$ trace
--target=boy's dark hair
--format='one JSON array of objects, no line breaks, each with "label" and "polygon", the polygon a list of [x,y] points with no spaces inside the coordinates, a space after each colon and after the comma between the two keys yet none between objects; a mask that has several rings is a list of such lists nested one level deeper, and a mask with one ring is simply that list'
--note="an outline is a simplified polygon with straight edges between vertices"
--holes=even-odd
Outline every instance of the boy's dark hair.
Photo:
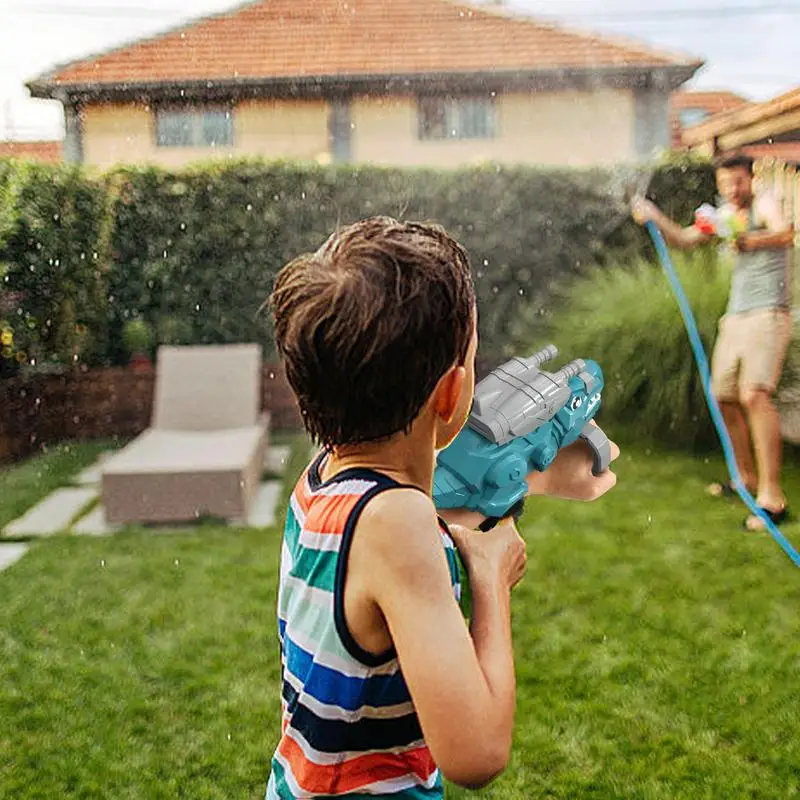
[{"label": "boy's dark hair", "polygon": [[754,172],[754,159],[745,153],[741,152],[725,153],[718,156],[714,159],[714,170],[725,169],[744,168],[752,176]]},{"label": "boy's dark hair", "polygon": [[475,312],[475,298],[468,256],[464,248],[437,225],[398,221],[388,217],[371,217],[336,231],[315,254],[305,254],[288,263],[278,274],[270,300],[278,351],[285,361],[287,378],[297,397],[307,432],[317,441],[329,447],[383,439],[401,431],[407,432],[443,374],[454,365],[464,363],[471,337]]}]

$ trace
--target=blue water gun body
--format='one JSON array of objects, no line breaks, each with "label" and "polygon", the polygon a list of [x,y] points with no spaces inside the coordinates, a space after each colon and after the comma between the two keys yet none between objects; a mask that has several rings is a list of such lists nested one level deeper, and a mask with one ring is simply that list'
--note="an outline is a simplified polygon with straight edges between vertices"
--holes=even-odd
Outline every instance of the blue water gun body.
[{"label": "blue water gun body", "polygon": [[610,442],[597,424],[590,424],[600,407],[604,380],[602,371],[595,361],[578,359],[552,374],[541,369],[542,364],[553,359],[559,353],[554,345],[549,345],[528,359],[514,358],[497,368],[477,385],[469,419],[454,441],[438,454],[434,477],[433,498],[437,509],[458,508],[477,510],[488,518],[480,527],[486,531],[504,517],[520,515],[528,489],[526,478],[532,470],[545,471],[561,449],[583,437],[593,453],[595,476],[606,470],[610,462]]}]

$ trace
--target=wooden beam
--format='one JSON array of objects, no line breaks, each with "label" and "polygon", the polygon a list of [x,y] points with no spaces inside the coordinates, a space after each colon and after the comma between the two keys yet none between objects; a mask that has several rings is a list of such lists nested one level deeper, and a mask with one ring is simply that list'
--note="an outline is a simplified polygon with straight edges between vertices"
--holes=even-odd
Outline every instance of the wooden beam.
[{"label": "wooden beam", "polygon": [[793,112],[785,114],[779,117],[774,117],[737,130],[731,133],[720,136],[720,144],[723,150],[731,150],[747,144],[754,144],[781,134],[800,129],[800,109]]}]

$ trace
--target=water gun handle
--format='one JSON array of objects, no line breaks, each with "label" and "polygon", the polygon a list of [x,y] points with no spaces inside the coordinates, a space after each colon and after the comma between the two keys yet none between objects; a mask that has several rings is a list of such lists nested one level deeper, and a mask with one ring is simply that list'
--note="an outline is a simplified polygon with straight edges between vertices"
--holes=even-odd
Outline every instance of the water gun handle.
[{"label": "water gun handle", "polygon": [[496,517],[487,517],[479,526],[479,530],[485,532],[492,529],[504,519],[511,517],[513,518],[515,522],[518,522],[524,510],[525,499],[523,498],[510,508],[504,518]]},{"label": "water gun handle", "polygon": [[[602,429],[595,424],[587,423],[582,430],[579,438],[583,439],[589,447],[592,453],[593,461],[592,474],[598,476],[610,468],[611,452],[610,441]],[[518,522],[524,510],[525,499],[523,498],[510,508],[504,517],[488,517],[479,525],[479,529],[485,532],[491,530],[503,519],[511,517]]]}]

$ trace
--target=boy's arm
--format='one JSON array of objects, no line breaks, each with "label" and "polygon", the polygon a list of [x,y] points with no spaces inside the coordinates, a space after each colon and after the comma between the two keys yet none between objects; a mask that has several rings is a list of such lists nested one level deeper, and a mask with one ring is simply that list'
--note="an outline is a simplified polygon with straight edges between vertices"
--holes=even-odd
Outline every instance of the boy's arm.
[{"label": "boy's arm", "polygon": [[379,495],[366,509],[358,526],[362,548],[369,548],[371,563],[367,588],[384,617],[419,718],[425,741],[442,773],[454,783],[471,788],[483,786],[506,768],[511,747],[516,691],[510,624],[510,590],[524,573],[525,547],[512,524],[503,523],[487,534],[459,531],[459,550],[469,574],[473,606],[472,637],[455,598],[434,508],[428,499],[414,490],[399,490]]},{"label": "boy's arm", "polygon": [[[553,462],[544,472],[533,471],[527,475],[528,492],[526,496],[540,495],[580,501],[594,501],[605,494],[616,485],[616,474],[609,469],[597,477],[592,473],[593,457],[587,444],[583,440],[579,440],[559,451]],[[476,528],[487,518],[481,512],[467,509],[442,509],[437,513],[449,524],[457,524],[469,528]],[[620,450],[614,441],[610,442],[612,463],[618,458]]]}]

